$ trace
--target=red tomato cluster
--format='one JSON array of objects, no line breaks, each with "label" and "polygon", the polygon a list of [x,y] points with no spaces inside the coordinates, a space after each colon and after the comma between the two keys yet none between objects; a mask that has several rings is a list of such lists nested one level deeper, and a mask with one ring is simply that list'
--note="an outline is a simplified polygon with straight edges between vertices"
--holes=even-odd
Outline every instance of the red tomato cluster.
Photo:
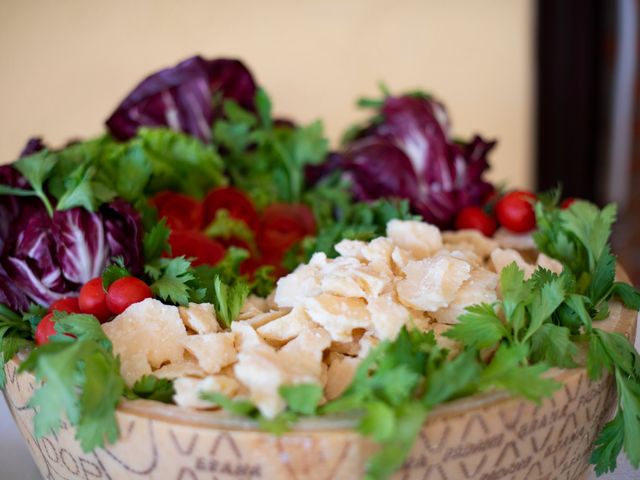
[{"label": "red tomato cluster", "polygon": [[48,312],[39,323],[35,333],[35,341],[38,346],[49,342],[50,337],[56,334],[54,316],[55,311],[70,313],[82,313],[94,315],[102,324],[114,316],[121,313],[131,305],[153,296],[152,292],[148,285],[141,280],[134,277],[123,277],[113,282],[106,292],[103,286],[102,278],[98,277],[89,281],[81,288],[79,297],[69,297],[58,300],[50,305]]},{"label": "red tomato cluster", "polygon": [[[489,237],[493,235],[499,225],[514,233],[527,233],[536,228],[536,219],[533,205],[537,198],[533,193],[526,191],[512,191],[502,195],[496,191],[492,191],[484,200],[482,207],[471,206],[463,208],[456,217],[455,224],[455,229],[475,229]],[[570,197],[561,202],[561,208],[566,209],[574,202],[575,198]]]},{"label": "red tomato cluster", "polygon": [[[304,204],[274,204],[269,206],[260,214],[246,195],[242,191],[232,187],[222,187],[211,190],[202,202],[181,194],[170,192],[164,192],[151,199],[151,204],[156,207],[161,218],[165,218],[172,231],[169,240],[172,250],[172,256],[183,256],[193,258],[193,265],[214,265],[224,258],[226,248],[233,246],[246,248],[252,256],[243,263],[241,272],[251,274],[258,266],[269,265],[274,266],[276,275],[287,273],[281,263],[287,250],[306,236],[315,234],[316,230],[315,220],[312,211]],[[219,239],[208,238],[203,232],[215,219],[217,214],[223,208],[233,219],[243,222],[255,238],[255,247],[250,246],[244,239],[237,238]]]},{"label": "red tomato cluster", "polygon": [[483,207],[470,206],[463,209],[457,214],[455,225],[456,229],[473,229],[478,230],[488,237],[493,236],[499,224],[513,233],[527,233],[535,228],[536,222],[533,205],[536,199],[533,193],[526,191],[512,191],[500,196],[499,192],[495,191],[490,193],[483,203]]}]

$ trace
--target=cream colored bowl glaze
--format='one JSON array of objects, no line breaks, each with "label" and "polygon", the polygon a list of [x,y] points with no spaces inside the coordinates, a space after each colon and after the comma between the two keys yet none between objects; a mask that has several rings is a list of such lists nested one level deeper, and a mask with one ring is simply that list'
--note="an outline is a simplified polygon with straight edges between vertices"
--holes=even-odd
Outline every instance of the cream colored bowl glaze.
[{"label": "cream colored bowl glaze", "polygon": [[[117,412],[121,435],[117,444],[85,454],[74,438],[74,430],[66,424],[57,434],[36,440],[32,427],[33,410],[26,406],[34,388],[34,378],[29,374],[18,374],[15,359],[7,364],[8,381],[5,396],[15,420],[41,472],[46,479],[122,479],[187,480],[260,479],[311,480],[358,479],[362,477],[367,459],[376,447],[352,430],[354,420],[345,416],[302,421],[294,431],[279,437],[260,431],[253,422],[231,417],[223,412],[197,412],[147,401],[123,401]],[[589,381],[583,368],[549,372],[564,386],[539,406],[501,393],[483,394],[453,402],[434,410],[425,424],[405,464],[392,478],[399,480],[520,479],[578,479],[586,476],[592,441],[610,416],[616,403],[611,376],[594,383]],[[636,313],[612,302],[610,318],[598,324],[600,328],[621,332],[633,338],[636,326]]]}]

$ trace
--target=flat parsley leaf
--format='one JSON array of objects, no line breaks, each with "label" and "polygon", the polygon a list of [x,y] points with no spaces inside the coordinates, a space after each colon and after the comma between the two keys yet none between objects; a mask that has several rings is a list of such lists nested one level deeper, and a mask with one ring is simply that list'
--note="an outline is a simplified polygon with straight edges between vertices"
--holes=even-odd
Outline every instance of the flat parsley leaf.
[{"label": "flat parsley leaf", "polygon": [[304,415],[315,415],[317,407],[323,396],[323,389],[319,384],[310,384],[285,385],[280,387],[279,392],[281,397],[285,399],[290,410],[296,413]]},{"label": "flat parsley leaf", "polygon": [[150,287],[154,294],[163,300],[175,303],[181,305],[185,305],[189,303],[193,289],[190,282],[195,279],[195,273],[190,262],[182,256],[169,259],[159,259],[156,263],[157,271],[152,272],[147,268],[147,272],[155,276],[155,280]]},{"label": "flat parsley leaf", "polygon": [[137,380],[131,389],[127,389],[125,396],[130,399],[144,399],[153,400],[168,404],[172,403],[175,392],[172,380],[164,378],[159,378],[152,375],[145,375]]},{"label": "flat parsley leaf", "polygon": [[20,371],[31,371],[41,384],[31,398],[28,404],[37,410],[34,422],[36,437],[42,437],[58,430],[64,415],[76,429],[76,437],[84,451],[90,451],[109,442],[117,441],[118,427],[115,414],[116,407],[124,391],[124,381],[121,376],[119,360],[112,355],[111,343],[103,332],[97,319],[89,315],[74,314],[66,316],[61,312],[55,312],[56,330],[61,333],[74,333],[76,339],[61,335],[52,336],[51,342],[34,349],[20,367]]},{"label": "flat parsley leaf", "polygon": [[474,305],[467,307],[465,313],[458,318],[458,323],[444,333],[444,336],[460,342],[464,345],[480,349],[489,347],[497,344],[500,340],[508,335],[507,329],[496,313],[493,306],[487,303]]}]

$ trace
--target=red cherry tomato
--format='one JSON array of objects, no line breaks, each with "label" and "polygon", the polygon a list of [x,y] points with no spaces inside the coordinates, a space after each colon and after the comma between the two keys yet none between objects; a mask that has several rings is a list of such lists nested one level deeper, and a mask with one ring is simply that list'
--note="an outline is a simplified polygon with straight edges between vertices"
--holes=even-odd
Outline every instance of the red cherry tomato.
[{"label": "red cherry tomato", "polygon": [[480,207],[469,206],[462,209],[458,214],[455,221],[455,226],[457,230],[466,229],[472,229],[477,230],[484,234],[485,236],[490,237],[495,233],[497,226],[495,219],[490,216]]},{"label": "red cherry tomato", "polygon": [[188,258],[194,258],[193,266],[206,265],[214,265],[224,258],[225,250],[223,246],[218,242],[209,238],[199,231],[188,231],[172,231],[169,238],[169,242],[172,250],[172,256],[175,257],[183,255]]},{"label": "red cherry tomato", "polygon": [[102,323],[106,322],[112,315],[112,313],[107,304],[106,300],[107,296],[104,290],[101,277],[97,277],[86,283],[81,289],[78,301],[81,312],[84,313],[93,315]]},{"label": "red cherry tomato", "polygon": [[159,217],[166,219],[169,227],[173,230],[194,229],[199,230],[203,225],[202,214],[203,216],[202,204],[193,198],[184,194],[168,191],[161,193],[150,199],[150,203],[157,208]]},{"label": "red cherry tomato", "polygon": [[568,209],[576,200],[576,198],[572,197],[568,197],[562,201],[561,206],[562,209]]},{"label": "red cherry tomato", "polygon": [[141,280],[134,277],[124,277],[115,281],[109,286],[107,294],[107,304],[112,313],[117,315],[123,312],[131,305],[139,302],[147,298],[153,298],[152,291],[146,283]]},{"label": "red cherry tomato", "polygon": [[57,333],[55,329],[55,323],[53,319],[53,313],[48,313],[42,318],[37,327],[34,336],[36,345],[43,345],[49,342],[49,338]]},{"label": "red cherry tomato", "polygon": [[505,195],[497,202],[495,210],[498,221],[507,229],[516,233],[525,233],[530,231],[535,228],[536,224],[535,213],[533,207],[533,202],[536,198],[534,194],[524,191],[513,191]]},{"label": "red cherry tomato", "polygon": [[68,298],[63,298],[52,303],[49,307],[48,311],[51,312],[57,311],[69,313],[80,313],[81,311],[79,306],[78,297],[66,297]]},{"label": "red cherry tomato", "polygon": [[204,226],[208,226],[215,218],[217,210],[226,209],[233,218],[244,221],[250,229],[254,232],[258,230],[260,221],[258,214],[249,198],[241,191],[232,187],[221,187],[210,191],[205,198],[203,204],[203,212]]},{"label": "red cherry tomato", "polygon": [[316,231],[315,219],[313,213],[309,207],[303,204],[272,204],[264,210],[261,227],[258,237],[258,245],[264,257],[278,261],[287,250],[297,242],[310,235],[314,235]]}]

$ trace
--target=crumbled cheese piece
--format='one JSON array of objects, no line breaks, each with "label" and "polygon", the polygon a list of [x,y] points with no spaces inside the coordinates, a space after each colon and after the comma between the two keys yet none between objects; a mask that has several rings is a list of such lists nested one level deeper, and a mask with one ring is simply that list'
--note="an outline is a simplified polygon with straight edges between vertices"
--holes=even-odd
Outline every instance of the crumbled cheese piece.
[{"label": "crumbled cheese piece", "polygon": [[212,333],[220,331],[220,327],[216,319],[214,305],[207,303],[198,304],[196,303],[189,303],[188,307],[180,306],[179,309],[180,316],[184,324],[193,331],[199,334]]},{"label": "crumbled cheese piece", "polygon": [[399,247],[395,247],[392,252],[391,256],[392,260],[392,264],[396,273],[397,274],[401,274],[403,270],[409,262],[413,260],[413,257],[405,250]]},{"label": "crumbled cheese piece", "polygon": [[497,244],[497,247],[508,249],[513,249],[522,251],[527,250],[534,250],[536,247],[535,242],[531,233],[517,234],[510,231],[504,228],[499,228],[494,235],[494,240]]},{"label": "crumbled cheese piece", "polygon": [[332,351],[329,355],[329,365],[327,373],[327,378],[325,390],[326,399],[330,401],[340,396],[350,384],[362,359],[346,356]]},{"label": "crumbled cheese piece", "polygon": [[232,378],[224,375],[216,375],[198,379],[185,377],[175,379],[174,384],[175,394],[173,398],[174,402],[179,406],[197,409],[210,409],[216,407],[213,403],[200,399],[200,394],[204,392],[217,392],[229,397],[234,396],[238,389],[238,382]]},{"label": "crumbled cheese piece", "polygon": [[537,258],[536,265],[558,274],[562,273],[563,269],[563,266],[561,262],[548,256],[543,253],[540,253]]},{"label": "crumbled cheese piece", "polygon": [[262,326],[257,329],[258,334],[265,339],[272,341],[283,342],[289,341],[299,335],[302,331],[314,327],[316,324],[310,320],[303,307],[294,307],[291,312]]},{"label": "crumbled cheese piece", "polygon": [[434,312],[441,308],[446,307],[453,299],[465,280],[469,279],[471,267],[467,262],[447,255],[439,255],[439,256],[417,261],[410,261],[403,270],[407,277],[397,283],[397,293],[401,302],[410,307],[429,312]]},{"label": "crumbled cheese piece", "polygon": [[490,256],[495,270],[498,274],[506,267],[512,263],[515,262],[518,267],[523,270],[525,279],[530,278],[535,269],[532,265],[525,261],[521,254],[515,250],[511,249],[504,249],[498,248],[493,251]]},{"label": "crumbled cheese piece", "polygon": [[250,295],[245,301],[238,315],[238,319],[242,320],[253,317],[262,313],[264,313],[270,310],[266,299],[259,297],[255,295]]},{"label": "crumbled cheese piece", "polygon": [[153,375],[159,378],[175,379],[182,377],[195,377],[202,378],[208,375],[207,374],[198,363],[192,360],[184,360],[177,363],[170,363],[158,369],[153,371]]},{"label": "crumbled cheese piece", "polygon": [[482,258],[487,258],[498,245],[496,241],[483,235],[482,233],[474,229],[465,229],[457,231],[451,231],[443,232],[442,236],[445,248],[465,251],[472,251]]},{"label": "crumbled cheese piece", "polygon": [[103,330],[113,345],[113,353],[120,356],[122,374],[127,384],[132,385],[142,375],[151,373],[151,368],[158,368],[167,363],[177,363],[183,361],[184,349],[182,342],[186,337],[187,333],[177,307],[166,305],[155,299],[146,299],[141,302],[133,304],[111,321],[102,325]]},{"label": "crumbled cheese piece", "polygon": [[400,330],[410,319],[410,314],[407,308],[397,302],[390,293],[368,300],[367,308],[371,316],[374,332],[377,338],[394,340],[397,336]]},{"label": "crumbled cheese piece", "polygon": [[238,351],[245,350],[261,346],[268,346],[268,344],[261,338],[253,327],[245,322],[236,321],[231,323],[231,330],[235,335],[235,346]]},{"label": "crumbled cheese piece", "polygon": [[394,243],[389,239],[385,237],[379,237],[366,244],[362,250],[362,255],[364,259],[371,263],[381,263],[390,266],[391,262],[391,255],[395,247]]},{"label": "crumbled cheese piece", "polygon": [[264,313],[260,313],[252,317],[240,320],[244,323],[248,324],[255,328],[257,328],[264,325],[289,313],[291,309],[287,308],[279,308],[281,309],[271,310]]},{"label": "crumbled cheese piece", "polygon": [[233,363],[236,358],[236,352],[234,344],[235,333],[225,332],[223,333],[213,333],[187,336],[182,342],[186,350],[196,358],[198,363],[203,370],[210,374],[218,373],[224,367]]},{"label": "crumbled cheese piece", "polygon": [[497,293],[498,275],[484,268],[477,268],[472,271],[470,277],[457,292],[453,301],[445,308],[440,309],[433,314],[439,323],[453,324],[458,323],[459,316],[465,313],[466,307],[476,304],[485,303],[491,304],[497,300]]},{"label": "crumbled cheese piece", "polygon": [[307,298],[304,304],[304,306],[310,318],[316,323],[324,327],[330,334],[332,339],[339,342],[347,342],[351,340],[351,332],[356,328],[365,328],[370,327],[371,323],[370,315],[366,307],[366,302],[360,298],[349,298],[326,294],[322,294],[317,296]]},{"label": "crumbled cheese piece", "polygon": [[387,224],[387,235],[395,245],[400,247],[408,251],[417,259],[426,258],[434,253],[442,247],[442,239],[440,231],[437,227],[423,222],[415,221],[406,221],[394,219]]},{"label": "crumbled cheese piece", "polygon": [[334,246],[335,250],[343,257],[352,257],[362,261],[365,260],[362,251],[367,244],[363,241],[355,240],[344,239],[338,243]]},{"label": "crumbled cheese piece", "polygon": [[290,375],[299,378],[312,376],[314,380],[318,380],[322,372],[321,368],[323,353],[331,344],[331,339],[326,329],[316,327],[311,329],[307,329],[302,332],[295,338],[280,349],[278,354],[281,359],[288,367]]},{"label": "crumbled cheese piece", "polygon": [[285,404],[279,393],[279,388],[283,385],[288,385],[300,383],[315,383],[322,384],[321,378],[325,372],[322,365],[323,351],[329,347],[331,341],[328,333],[322,328],[315,327],[303,331],[293,340],[288,343],[277,352],[274,348],[265,343],[246,342],[241,345],[237,362],[234,366],[235,377],[247,388],[249,397],[267,418],[272,418],[284,409]]},{"label": "crumbled cheese piece", "polygon": [[278,280],[274,299],[276,304],[280,307],[294,307],[304,302],[307,297],[312,297],[322,293],[321,286],[321,276],[319,270],[313,266],[309,265],[301,265],[290,274]]}]

